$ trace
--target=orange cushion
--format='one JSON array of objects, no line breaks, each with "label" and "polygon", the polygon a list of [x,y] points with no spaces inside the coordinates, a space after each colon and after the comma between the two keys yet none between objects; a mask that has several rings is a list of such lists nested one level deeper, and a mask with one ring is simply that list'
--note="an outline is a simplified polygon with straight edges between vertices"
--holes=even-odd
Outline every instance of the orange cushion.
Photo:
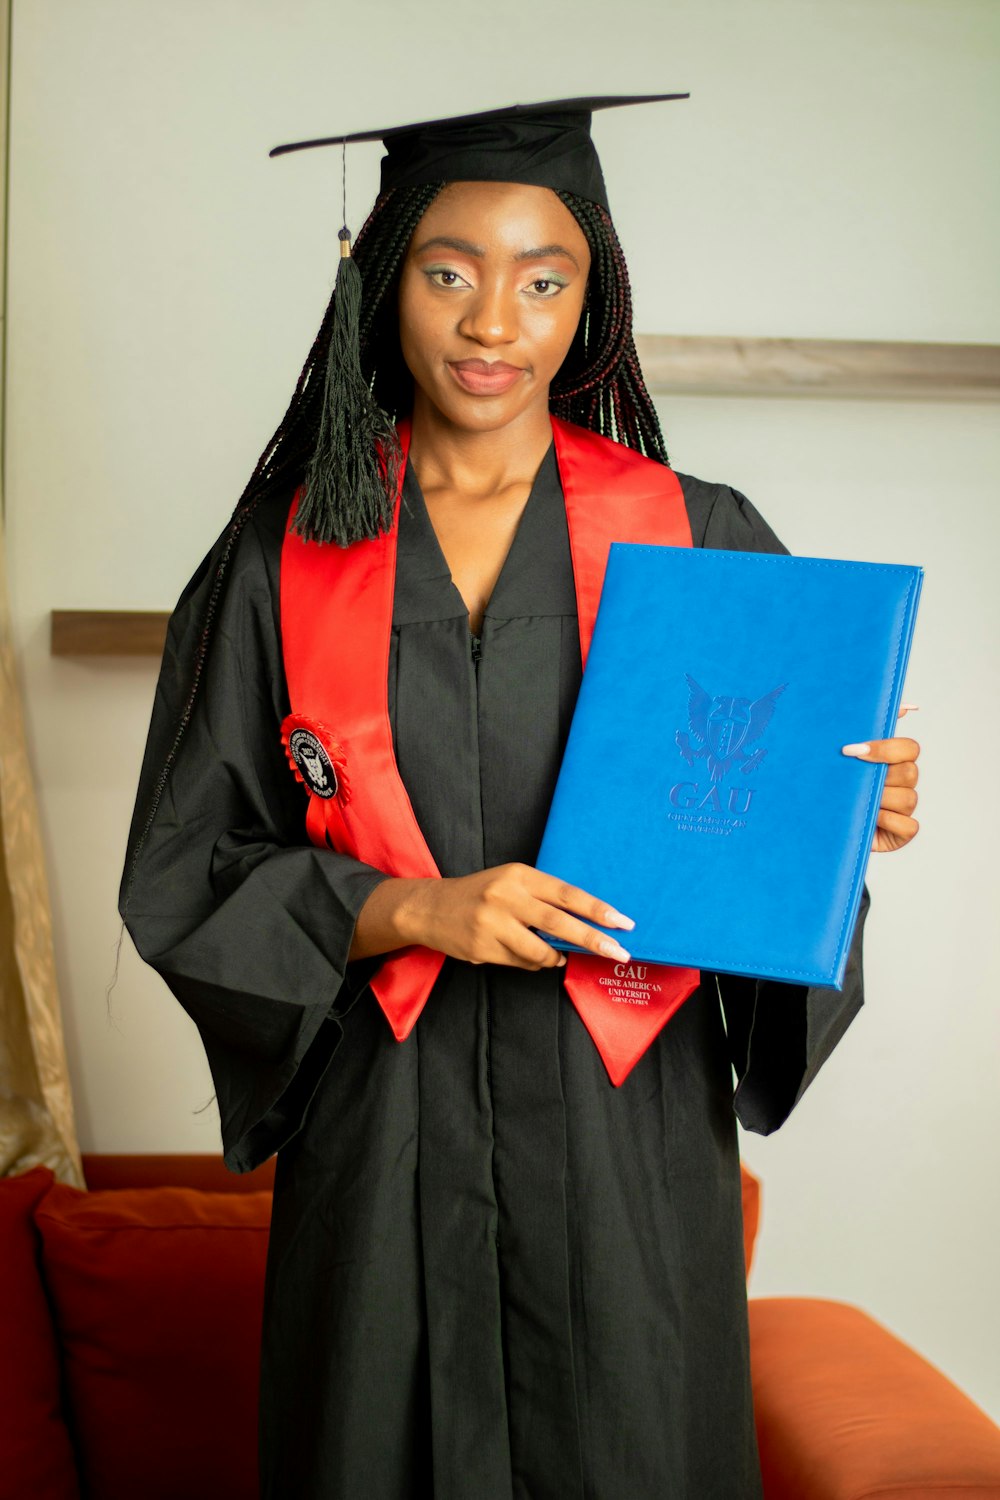
[{"label": "orange cushion", "polygon": [[997,1500],[1000,1495],[1000,1429],[936,1369],[862,1311],[848,1305],[816,1299],[782,1298],[750,1300],[751,1363],[756,1417],[766,1500],[888,1500]]},{"label": "orange cushion", "polygon": [[741,1179],[744,1248],[746,1275],[749,1277],[753,1259],[755,1240],[758,1232],[760,1212],[760,1181],[741,1162]]},{"label": "orange cushion", "polygon": [[256,1496],[256,1412],[264,1268],[271,1201],[270,1194],[207,1193],[181,1188],[123,1190],[89,1194],[56,1185],[35,1215],[42,1236],[44,1272],[61,1338],[67,1386],[84,1491],[103,1500],[213,1500]]},{"label": "orange cushion", "polygon": [[0,1179],[0,1262],[3,1271],[0,1346],[0,1500],[80,1500],[75,1462],[68,1432],[61,1412],[59,1355],[38,1264],[39,1246],[32,1213],[53,1182],[52,1171],[38,1166],[27,1174]]}]

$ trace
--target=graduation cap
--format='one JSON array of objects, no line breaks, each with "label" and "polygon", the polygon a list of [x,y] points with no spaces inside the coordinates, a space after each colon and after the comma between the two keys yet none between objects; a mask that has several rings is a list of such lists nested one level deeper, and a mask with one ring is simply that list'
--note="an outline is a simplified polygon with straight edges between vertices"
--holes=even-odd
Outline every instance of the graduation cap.
[{"label": "graduation cap", "polygon": [[[440,119],[288,143],[271,149],[271,157],[322,146],[341,145],[346,165],[346,145],[381,140],[387,150],[381,164],[381,195],[395,189],[457,181],[515,182],[569,192],[609,209],[604,179],[590,133],[594,111],[688,98],[678,94],[561,99],[513,106]],[[339,232],[341,258],[335,288],[333,321],[319,435],[296,516],[295,528],[308,539],[346,544],[347,534],[376,536],[391,524],[393,479],[399,456],[394,426],[376,404],[361,367],[359,337],[362,280],[351,253],[351,238],[346,223]]]},{"label": "graduation cap", "polygon": [[593,111],[688,98],[683,94],[578,98],[539,102],[399,126],[295,142],[275,147],[269,154],[273,157],[316,147],[382,140],[387,150],[381,165],[381,193],[400,187],[451,181],[496,181],[526,183],[571,192],[608,208],[604,179],[590,132]]}]

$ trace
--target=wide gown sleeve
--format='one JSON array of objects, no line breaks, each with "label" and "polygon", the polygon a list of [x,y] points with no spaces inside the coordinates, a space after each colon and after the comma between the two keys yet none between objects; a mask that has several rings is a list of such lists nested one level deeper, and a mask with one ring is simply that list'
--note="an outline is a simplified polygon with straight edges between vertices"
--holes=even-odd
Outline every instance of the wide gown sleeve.
[{"label": "wide gown sleeve", "polygon": [[[255,516],[245,527],[232,552],[198,691],[181,736],[198,642],[223,553],[222,542],[211,552],[186,589],[172,617],[156,694],[122,885],[121,912],[139,954],[157,970],[200,1030],[215,1083],[226,1162],[236,1172],[253,1169],[293,1135],[342,1035],[338,1018],[360,993],[373,965],[347,963],[358,912],[384,874],[354,859],[309,845],[305,835],[305,792],[290,772],[280,739],[280,726],[288,710],[277,610],[282,514]],[[172,746],[174,759],[152,815],[150,809]]]},{"label": "wide gown sleeve", "polygon": [[[723,974],[715,977],[725,1017],[730,1052],[737,1079],[734,1108],[744,1129],[769,1135],[784,1122],[863,1005],[862,934],[870,899],[865,889],[850,949],[843,989],[838,991]],[[787,550],[744,495],[727,487],[681,476],[695,545],[722,549],[784,554]]]}]

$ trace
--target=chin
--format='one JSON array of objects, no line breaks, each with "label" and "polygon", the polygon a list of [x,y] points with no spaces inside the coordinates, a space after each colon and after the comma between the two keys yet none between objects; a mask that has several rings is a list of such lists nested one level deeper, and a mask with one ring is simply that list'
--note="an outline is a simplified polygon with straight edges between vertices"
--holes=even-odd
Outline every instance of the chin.
[{"label": "chin", "polygon": [[453,418],[454,425],[469,431],[497,431],[516,423],[523,414],[523,410],[512,411],[499,408],[499,403],[482,401],[476,403],[471,410],[456,414]]},{"label": "chin", "polygon": [[[539,405],[537,398],[530,401],[509,402],[502,396],[471,396],[456,400],[453,393],[449,392],[447,400],[436,400],[428,395],[428,401],[448,424],[459,430],[474,433],[499,431],[534,413]],[[544,410],[548,413],[548,397],[546,392],[543,400]]]}]

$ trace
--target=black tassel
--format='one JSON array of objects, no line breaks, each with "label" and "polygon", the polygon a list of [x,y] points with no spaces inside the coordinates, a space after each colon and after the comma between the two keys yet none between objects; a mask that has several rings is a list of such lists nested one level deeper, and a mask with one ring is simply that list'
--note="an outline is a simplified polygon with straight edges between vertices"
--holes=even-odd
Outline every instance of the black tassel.
[{"label": "black tassel", "polygon": [[362,276],[351,253],[350,234],[346,226],[340,230],[341,258],[335,287],[333,318],[317,446],[305,474],[305,490],[297,510],[294,529],[306,539],[346,546],[352,541],[385,533],[392,523],[401,452],[396,430],[387,414],[376,403],[361,368],[359,326],[362,296]]}]

